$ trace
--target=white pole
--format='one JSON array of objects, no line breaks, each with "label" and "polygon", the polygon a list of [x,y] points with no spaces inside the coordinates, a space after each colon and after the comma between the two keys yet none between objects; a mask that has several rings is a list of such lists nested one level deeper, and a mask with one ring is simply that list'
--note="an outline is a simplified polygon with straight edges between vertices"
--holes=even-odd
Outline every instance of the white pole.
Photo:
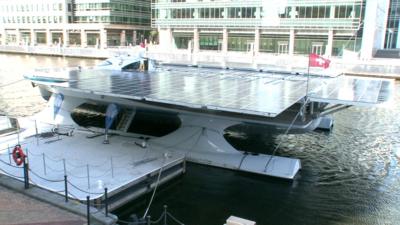
[{"label": "white pole", "polygon": [[36,135],[35,133],[36,141],[37,145],[39,145],[38,136],[38,131],[37,122],[35,119],[35,131]]},{"label": "white pole", "polygon": [[47,175],[46,166],[45,158],[45,154],[43,152],[42,154],[43,162],[44,174]]},{"label": "white pole", "polygon": [[9,158],[9,162],[11,165],[11,155],[10,148],[9,144],[7,145],[8,147],[7,146]]},{"label": "white pole", "polygon": [[87,171],[88,185],[88,189],[90,189],[90,177],[89,168],[89,164],[87,164]]},{"label": "white pole", "polygon": [[111,168],[112,178],[114,178],[114,174],[113,163],[113,157],[111,156],[110,160],[111,158]]},{"label": "white pole", "polygon": [[67,160],[63,159],[63,165],[64,171],[64,175],[67,175],[66,166],[66,161]]}]

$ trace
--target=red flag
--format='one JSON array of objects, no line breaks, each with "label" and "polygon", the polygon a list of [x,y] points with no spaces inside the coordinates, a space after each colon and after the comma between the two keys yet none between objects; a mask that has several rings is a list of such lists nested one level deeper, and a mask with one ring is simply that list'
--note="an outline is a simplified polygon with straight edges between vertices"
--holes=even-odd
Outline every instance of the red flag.
[{"label": "red flag", "polygon": [[321,56],[314,53],[311,53],[309,56],[309,67],[323,67],[325,69],[329,67],[331,61],[328,59],[326,59]]}]

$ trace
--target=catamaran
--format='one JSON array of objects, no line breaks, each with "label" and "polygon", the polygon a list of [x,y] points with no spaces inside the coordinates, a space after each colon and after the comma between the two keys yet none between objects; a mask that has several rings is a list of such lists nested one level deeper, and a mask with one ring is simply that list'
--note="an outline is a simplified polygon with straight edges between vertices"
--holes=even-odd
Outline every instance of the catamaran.
[{"label": "catamaran", "polygon": [[[56,124],[73,127],[96,127],[98,132],[105,133],[107,138],[112,134],[134,135],[134,119],[138,112],[153,112],[159,115],[170,115],[162,119],[168,121],[178,120],[180,125],[159,137],[147,137],[139,144],[145,147],[152,147],[164,151],[181,153],[189,161],[214,166],[289,179],[293,179],[302,166],[299,159],[263,154],[248,154],[233,147],[223,138],[225,128],[238,124],[253,123],[274,126],[289,131],[306,132],[320,127],[329,129],[334,124],[330,114],[354,105],[370,107],[389,101],[393,95],[394,81],[387,79],[356,77],[342,75],[332,76],[289,74],[254,71],[166,65],[155,67],[153,61],[146,62],[146,71],[137,71],[141,59],[130,58],[131,62],[116,59],[108,60],[100,67],[87,69],[81,68],[46,72],[25,77],[31,80],[34,85],[39,87],[45,98],[50,97],[48,109],[40,114],[45,118],[51,118],[55,111],[53,107],[59,107]],[[90,109],[106,117],[113,111],[112,127],[107,127],[103,124],[88,124],[77,119],[75,115],[77,111],[87,111]],[[326,67],[330,65],[314,55],[314,66]],[[116,69],[113,65],[119,62],[123,69]],[[111,69],[100,68],[108,65]],[[46,79],[39,79],[52,77],[56,80]],[[113,110],[106,109],[112,105]],[[62,76],[62,80],[55,79]],[[51,119],[48,123],[55,123]]]}]

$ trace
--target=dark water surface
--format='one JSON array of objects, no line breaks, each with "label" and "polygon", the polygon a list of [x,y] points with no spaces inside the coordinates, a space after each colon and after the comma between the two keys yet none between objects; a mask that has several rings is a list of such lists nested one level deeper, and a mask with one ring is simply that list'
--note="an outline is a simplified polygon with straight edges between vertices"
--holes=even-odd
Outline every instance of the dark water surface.
[{"label": "dark water surface", "polygon": [[[154,218],[158,217],[162,211],[164,203],[168,205],[168,211],[187,225],[222,225],[231,214],[256,221],[258,225],[323,224],[400,224],[400,167],[399,163],[400,151],[400,84],[397,83],[396,99],[388,107],[372,108],[353,107],[335,114],[335,125],[332,133],[314,132],[303,134],[280,135],[269,129],[257,126],[240,126],[228,130],[226,137],[237,148],[248,151],[270,153],[279,142],[283,143],[277,154],[301,159],[303,168],[294,181],[289,181],[245,173],[192,164],[188,164],[187,173],[159,189],[150,210],[150,214]],[[55,67],[96,64],[95,60],[82,59],[0,54],[0,111],[13,115],[30,115],[40,110],[45,103],[38,96],[38,92],[30,86],[29,82],[21,81],[14,84],[10,83],[21,79],[24,71],[38,67]],[[142,216],[151,195],[147,195],[115,212],[124,219],[133,212]]]}]

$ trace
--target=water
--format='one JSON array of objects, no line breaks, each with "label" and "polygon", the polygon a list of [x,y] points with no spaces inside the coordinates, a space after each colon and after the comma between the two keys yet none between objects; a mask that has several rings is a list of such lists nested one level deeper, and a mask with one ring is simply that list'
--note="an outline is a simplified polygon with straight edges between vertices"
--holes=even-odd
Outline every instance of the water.
[{"label": "water", "polygon": [[[400,83],[397,84],[396,98],[389,108],[369,108],[354,107],[334,114],[335,126],[332,133],[312,132],[306,134],[278,135],[272,130],[257,126],[241,126],[229,129],[226,136],[235,147],[247,151],[271,153],[272,150],[281,140],[283,144],[276,154],[301,159],[303,168],[294,181],[288,181],[240,172],[189,164],[186,174],[159,189],[149,212],[155,218],[162,212],[164,203],[168,205],[168,211],[187,225],[223,224],[230,214],[254,220],[260,225],[315,224],[400,224],[400,167],[399,163],[400,147],[400,121],[397,116],[400,112]],[[10,115],[31,115],[44,107],[44,101],[39,97],[38,90],[32,88],[29,82],[19,81],[25,71],[39,67],[56,67],[82,65],[89,66],[99,62],[95,60],[82,59],[0,54],[0,111]],[[131,213],[143,214],[151,195],[147,195],[115,212],[125,220]],[[16,84],[6,85],[18,80]]]}]

